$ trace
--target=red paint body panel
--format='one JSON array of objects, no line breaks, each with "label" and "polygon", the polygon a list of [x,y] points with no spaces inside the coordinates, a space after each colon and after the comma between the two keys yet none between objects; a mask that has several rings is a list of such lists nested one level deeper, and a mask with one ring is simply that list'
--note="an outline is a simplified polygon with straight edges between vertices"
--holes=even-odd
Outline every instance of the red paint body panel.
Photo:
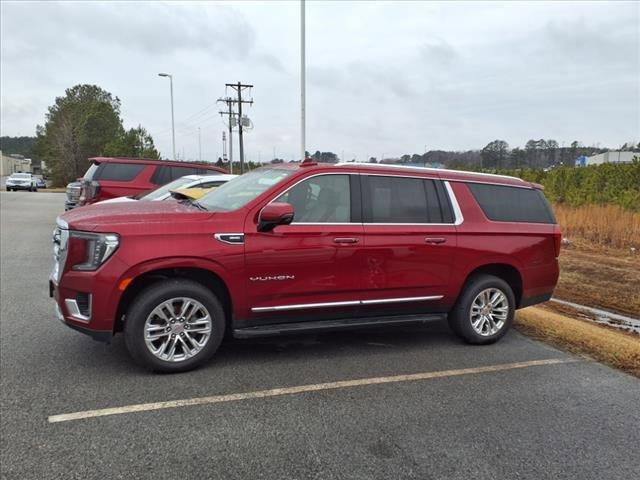
[{"label": "red paint body panel", "polygon": [[552,224],[511,222],[494,222],[487,219],[464,182],[451,182],[452,188],[460,205],[464,220],[457,228],[458,240],[454,273],[451,284],[451,294],[456,298],[469,274],[474,270],[485,265],[494,264],[512,265],[520,274],[523,286],[522,299],[554,291],[559,274],[559,267],[554,248],[554,232],[557,226]]},{"label": "red paint body panel", "polygon": [[[448,293],[448,287],[451,279],[456,253],[456,227],[452,225],[386,225],[366,224],[364,228],[365,244],[365,268],[363,278],[363,300],[369,300],[408,297],[443,296],[442,300],[435,300],[406,305],[408,309],[418,308],[423,311],[448,311],[455,300]],[[367,311],[373,313],[379,309],[378,305],[367,306]],[[442,241],[442,243],[427,243],[427,239]]]},{"label": "red paint body panel", "polygon": [[[113,256],[95,272],[79,272],[66,269],[54,293],[67,323],[78,324],[65,308],[64,299],[74,297],[77,292],[92,293],[92,318],[83,327],[99,331],[114,330],[123,293],[117,288],[121,281],[156,271],[176,268],[205,270],[218,277],[229,292],[234,326],[358,315],[379,315],[383,313],[448,312],[455,302],[468,276],[477,268],[498,264],[510,266],[517,271],[522,283],[522,300],[551,294],[558,278],[557,245],[559,230],[555,224],[493,222],[487,219],[467,186],[468,180],[533,188],[528,183],[512,178],[480,176],[462,172],[388,168],[384,166],[319,164],[315,166],[284,165],[280,168],[293,169],[293,174],[269,189],[240,209],[222,213],[207,212],[176,202],[138,202],[89,206],[68,212],[61,217],[74,230],[116,233],[120,236],[120,245]],[[367,173],[447,179],[463,218],[456,224],[364,224],[360,222],[336,224],[301,224],[281,225],[268,232],[257,232],[259,212],[288,188],[306,177],[330,172],[355,175]],[[397,304],[366,304],[372,300],[439,296],[443,298]],[[232,244],[216,239],[214,234],[244,234],[244,243]],[[304,305],[334,302],[352,302],[346,305],[308,308]],[[268,308],[303,305],[295,310],[273,312]]]}]

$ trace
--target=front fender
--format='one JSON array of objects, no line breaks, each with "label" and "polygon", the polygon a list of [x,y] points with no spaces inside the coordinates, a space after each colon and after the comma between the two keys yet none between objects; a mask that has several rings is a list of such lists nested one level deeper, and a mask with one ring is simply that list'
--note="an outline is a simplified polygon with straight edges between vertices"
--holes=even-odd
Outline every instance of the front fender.
[{"label": "front fender", "polygon": [[[111,299],[112,305],[119,305],[123,296],[140,276],[156,271],[185,268],[203,270],[216,276],[225,284],[233,301],[234,308],[242,308],[245,302],[245,290],[242,283],[243,276],[238,274],[238,269],[244,268],[241,261],[226,266],[215,260],[199,257],[180,256],[182,257],[173,257],[157,258],[144,261],[130,267],[122,274],[118,280]],[[231,272],[235,269],[235,275]]]}]

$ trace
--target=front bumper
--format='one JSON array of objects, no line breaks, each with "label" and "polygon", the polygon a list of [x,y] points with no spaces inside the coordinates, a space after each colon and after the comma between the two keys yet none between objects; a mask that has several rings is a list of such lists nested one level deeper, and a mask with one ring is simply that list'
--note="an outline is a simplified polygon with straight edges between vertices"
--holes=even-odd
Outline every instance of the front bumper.
[{"label": "front bumper", "polygon": [[8,189],[17,190],[30,190],[33,188],[32,187],[29,183],[28,185],[22,184],[6,184],[5,187],[8,191]]},{"label": "front bumper", "polygon": [[[120,275],[129,268],[115,257],[110,259],[97,271],[92,272],[70,271],[65,271],[58,283],[53,275],[49,278],[49,289],[50,297],[56,300],[56,316],[69,327],[89,335],[96,340],[109,342],[115,329],[117,308],[122,294],[116,287]],[[89,296],[89,301],[83,303],[79,301],[83,295]]]},{"label": "front bumper", "polygon": [[[110,343],[113,336],[112,331],[108,331],[94,330],[74,323],[70,323],[65,317],[56,299],[55,309],[56,317],[64,324],[70,328],[77,331],[89,336],[95,340],[101,342],[106,343]],[[52,285],[53,282],[50,281],[50,291],[52,291],[54,287]]]}]

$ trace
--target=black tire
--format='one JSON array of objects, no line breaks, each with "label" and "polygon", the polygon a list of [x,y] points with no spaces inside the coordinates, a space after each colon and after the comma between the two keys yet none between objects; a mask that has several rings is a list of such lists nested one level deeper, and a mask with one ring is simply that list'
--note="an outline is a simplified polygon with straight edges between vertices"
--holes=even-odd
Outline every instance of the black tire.
[{"label": "black tire", "polygon": [[[223,338],[226,323],[224,310],[220,301],[212,292],[197,282],[184,279],[177,279],[155,283],[143,290],[132,300],[125,317],[124,334],[126,347],[132,357],[137,363],[146,368],[158,372],[183,372],[196,368],[209,360],[217,350]],[[167,361],[157,357],[148,348],[144,338],[146,320],[153,310],[163,302],[177,297],[187,297],[195,300],[203,305],[211,318],[211,323],[212,330],[207,342],[201,350],[190,358],[176,362]]]},{"label": "black tire", "polygon": [[[454,307],[449,314],[448,319],[449,325],[452,331],[466,341],[467,343],[480,345],[494,343],[507,333],[513,322],[516,304],[514,294],[507,282],[495,276],[486,274],[478,274],[470,278],[465,285],[459,298]],[[478,295],[488,289],[495,289],[501,291],[504,295],[508,304],[508,309],[506,318],[500,329],[494,333],[487,332],[486,334],[481,334],[474,329],[471,319],[471,310],[472,304]]]}]

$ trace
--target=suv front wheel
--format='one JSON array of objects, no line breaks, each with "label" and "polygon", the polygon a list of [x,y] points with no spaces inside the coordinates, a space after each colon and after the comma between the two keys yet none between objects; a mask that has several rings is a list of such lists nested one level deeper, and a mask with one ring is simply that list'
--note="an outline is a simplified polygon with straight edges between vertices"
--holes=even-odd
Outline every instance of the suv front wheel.
[{"label": "suv front wheel", "polygon": [[512,289],[505,281],[492,275],[481,274],[471,277],[465,286],[454,308],[449,314],[449,324],[452,330],[467,342],[473,344],[488,344],[497,341],[505,334],[512,324],[515,310],[515,299]]},{"label": "suv front wheel", "polygon": [[124,332],[127,349],[133,358],[140,364],[152,370],[162,372],[179,372],[189,370],[201,365],[212,357],[218,348],[224,336],[225,324],[224,310],[220,302],[212,292],[197,282],[181,279],[154,283],[141,292],[133,301],[126,314]]}]

